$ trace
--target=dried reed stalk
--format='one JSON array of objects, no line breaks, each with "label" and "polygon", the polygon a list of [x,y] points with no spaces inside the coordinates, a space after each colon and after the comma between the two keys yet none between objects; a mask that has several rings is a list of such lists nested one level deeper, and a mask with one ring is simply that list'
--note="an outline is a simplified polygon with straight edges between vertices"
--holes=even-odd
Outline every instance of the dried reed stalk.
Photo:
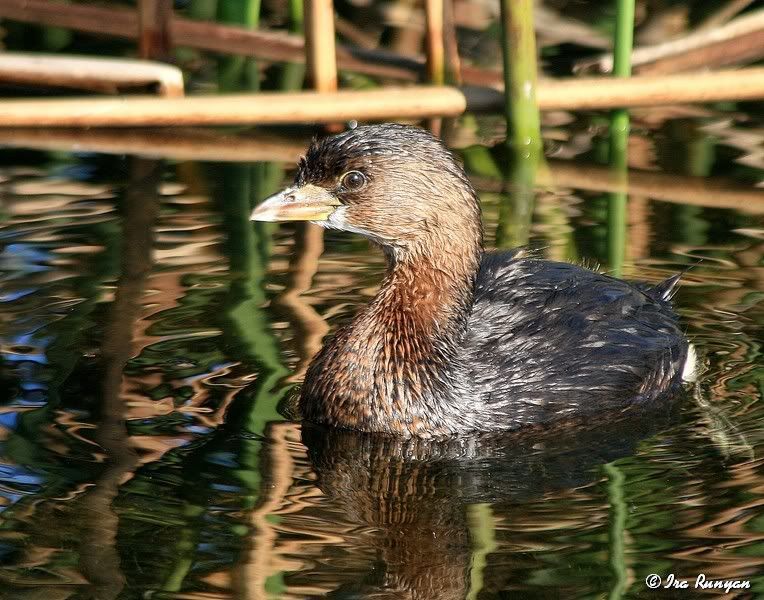
[{"label": "dried reed stalk", "polygon": [[443,29],[446,69],[446,77],[449,84],[461,85],[463,81],[461,60],[458,51],[458,45],[453,0],[446,0],[444,4],[444,24]]},{"label": "dried reed stalk", "polygon": [[139,17],[139,48],[141,59],[165,59],[169,57],[172,47],[170,29],[173,12],[173,0],[140,0],[138,13]]},{"label": "dried reed stalk", "polygon": [[0,126],[151,126],[298,123],[329,123],[359,119],[371,120],[397,118],[416,119],[434,116],[457,116],[467,108],[464,94],[455,88],[437,87],[412,87],[407,88],[353,91],[238,94],[213,96],[201,96],[162,100],[144,97],[110,98],[82,98],[19,100],[10,100],[0,103]]},{"label": "dried reed stalk", "polygon": [[[346,90],[325,93],[311,92],[243,94],[163,99],[140,97],[118,98],[84,98],[7,100],[0,103],[0,126],[102,127],[301,123],[328,123],[351,120],[419,119],[440,116],[458,116],[468,109],[502,109],[502,95],[493,91],[436,86],[413,86],[404,88],[384,88],[373,90]],[[703,103],[730,100],[751,100],[764,98],[764,67],[710,73],[647,77],[570,79],[539,82],[537,100],[541,110],[607,109],[615,107],[662,106],[693,102]]]},{"label": "dried reed stalk", "polygon": [[[256,31],[243,28],[174,16],[171,21],[171,37],[175,45],[216,52],[256,57],[264,61],[305,63],[304,37],[279,31]],[[135,11],[125,7],[76,4],[68,4],[62,11],[62,3],[51,0],[1,0],[0,5],[0,18],[70,29],[102,36],[138,40],[138,17]],[[404,56],[389,51],[337,46],[337,63],[340,68],[369,75],[404,81],[417,81],[421,79],[425,66],[424,58],[416,55]],[[502,72],[462,65],[461,75],[465,84],[502,88]]]},{"label": "dried reed stalk", "polygon": [[136,60],[40,54],[0,52],[0,81],[4,81],[24,84],[54,86],[82,89],[116,94],[120,89],[145,87],[156,84],[160,95],[167,97],[181,97],[184,93],[183,73],[175,66]]},{"label": "dried reed stalk", "polygon": [[320,92],[329,92],[337,90],[337,68],[333,4],[331,0],[305,0],[304,4],[305,24],[305,41],[308,69],[308,76],[313,88]]},{"label": "dried reed stalk", "polygon": [[[718,48],[722,47],[727,53],[732,52],[734,56],[724,57],[724,61],[741,60],[752,57],[761,56],[764,51],[764,9],[746,14],[735,19],[726,24],[713,29],[702,29],[691,33],[681,38],[652,46],[637,48],[632,54],[632,65],[637,72],[669,72],[671,61],[675,61],[683,66],[674,68],[696,68],[714,66],[709,60],[709,53],[713,53],[715,60],[720,60]],[[581,64],[582,68],[594,67],[601,72],[610,72],[613,67],[613,54],[605,54],[593,62],[587,61]]]},{"label": "dried reed stalk", "polygon": [[[170,32],[174,45],[216,52],[249,56],[271,61],[305,62],[305,46],[303,37],[283,32],[249,30],[245,28],[173,16]],[[101,36],[138,40],[139,24],[137,12],[126,7],[77,4],[65,4],[52,0],[1,0],[0,5],[0,17],[18,21],[65,28]],[[405,58],[386,52],[339,47],[337,53],[339,67],[371,75],[413,81],[423,69],[424,61],[420,58]],[[480,75],[473,83],[478,84],[486,77]]]},{"label": "dried reed stalk", "polygon": [[560,109],[565,110],[604,109],[619,107],[664,106],[685,103],[704,103],[728,100],[751,100],[764,98],[764,68],[752,67],[743,69],[669,75],[639,76],[628,78],[591,78],[548,80],[540,81],[537,92],[537,100],[542,110]]},{"label": "dried reed stalk", "polygon": [[425,0],[426,30],[425,42],[426,48],[426,68],[428,81],[436,85],[442,85],[446,84],[445,61],[444,16],[444,0]]}]

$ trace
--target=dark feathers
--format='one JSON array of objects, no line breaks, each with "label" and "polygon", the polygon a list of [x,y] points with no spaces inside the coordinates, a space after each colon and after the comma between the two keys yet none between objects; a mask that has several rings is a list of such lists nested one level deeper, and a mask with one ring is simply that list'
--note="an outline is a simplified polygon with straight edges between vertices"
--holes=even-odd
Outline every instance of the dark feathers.
[{"label": "dark feathers", "polygon": [[475,404],[481,406],[482,418],[501,413],[512,427],[590,415],[650,401],[676,384],[687,356],[687,345],[676,316],[665,297],[676,285],[674,278],[645,292],[630,283],[593,272],[571,264],[513,257],[510,253],[487,254],[482,263],[475,289],[475,297],[461,357],[465,381]]}]

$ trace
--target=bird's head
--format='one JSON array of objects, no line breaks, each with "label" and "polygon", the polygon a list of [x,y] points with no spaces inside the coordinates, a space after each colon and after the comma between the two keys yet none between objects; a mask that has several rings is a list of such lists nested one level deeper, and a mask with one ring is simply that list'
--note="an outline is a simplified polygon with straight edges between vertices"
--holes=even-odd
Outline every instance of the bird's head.
[{"label": "bird's head", "polygon": [[293,185],[267,199],[254,210],[251,219],[262,221],[310,221],[325,227],[359,233],[396,255],[423,251],[428,246],[457,241],[464,237],[481,242],[480,210],[476,195],[462,168],[442,142],[423,129],[405,125],[386,124],[364,126],[313,142],[300,162]]}]

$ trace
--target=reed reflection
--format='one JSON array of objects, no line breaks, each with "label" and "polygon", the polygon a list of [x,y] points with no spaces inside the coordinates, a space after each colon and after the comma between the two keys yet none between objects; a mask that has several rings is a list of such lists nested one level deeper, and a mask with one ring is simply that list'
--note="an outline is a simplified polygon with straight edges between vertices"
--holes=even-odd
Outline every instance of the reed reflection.
[{"label": "reed reflection", "polygon": [[[351,554],[355,562],[365,554],[366,565],[321,561],[323,578],[331,568],[339,570],[333,574],[340,583],[328,597],[436,599],[461,599],[512,588],[518,575],[504,550],[496,555],[497,543],[511,546],[513,541],[494,528],[499,521],[512,522],[515,506],[541,499],[546,493],[577,488],[596,479],[598,466],[632,454],[641,440],[677,422],[677,406],[669,406],[629,415],[629,418],[602,427],[562,428],[556,431],[536,431],[502,438],[466,439],[443,442],[399,439],[324,428],[303,424],[302,437],[321,492],[356,533],[344,540],[357,546]],[[304,575],[295,575],[287,580],[294,585],[302,584]],[[360,571],[363,575],[360,581],[352,576]],[[343,577],[342,568],[352,574]]]},{"label": "reed reflection", "polygon": [[290,276],[286,287],[282,293],[273,300],[273,306],[276,312],[288,320],[291,326],[295,329],[299,361],[288,381],[295,382],[302,380],[312,359],[321,348],[323,339],[329,330],[329,325],[317,310],[312,307],[302,295],[311,288],[312,280],[318,270],[319,260],[323,251],[323,230],[318,226],[308,223],[299,223],[296,230],[294,251],[289,264]]},{"label": "reed reflection", "polygon": [[[17,453],[14,460],[46,475],[35,503],[20,503],[15,514],[4,513],[4,519],[19,519],[23,524],[25,547],[4,570],[3,579],[18,585],[12,597],[24,597],[29,582],[44,586],[45,594],[63,598],[73,596],[104,600],[118,597],[126,584],[116,540],[121,521],[112,506],[123,484],[131,477],[139,461],[125,424],[127,410],[124,367],[135,352],[133,341],[147,279],[153,266],[154,226],[158,212],[158,190],[163,166],[159,161],[136,159],[129,162],[128,186],[121,198],[121,218],[96,224],[107,248],[94,247],[98,268],[84,277],[75,290],[83,299],[46,330],[51,339],[37,365],[49,372],[39,377],[50,387],[46,405],[27,412],[12,447],[23,448],[18,442],[31,433],[37,445],[36,453]],[[118,273],[113,298],[103,322],[103,333],[98,345],[83,356],[81,347],[100,297],[100,285]],[[92,424],[84,424],[76,418],[86,410],[93,415]],[[29,381],[20,382],[20,390],[28,386]]]},{"label": "reed reflection", "polygon": [[121,267],[114,296],[105,325],[101,351],[100,368],[102,372],[101,399],[94,439],[106,455],[106,466],[88,491],[77,500],[72,507],[79,523],[79,569],[89,584],[86,597],[96,600],[109,600],[118,596],[124,587],[125,578],[121,571],[121,559],[116,545],[119,519],[112,506],[121,485],[130,477],[138,463],[138,457],[130,441],[125,423],[126,407],[122,397],[123,371],[127,362],[133,355],[133,332],[142,305],[141,301],[153,261],[154,226],[159,210],[158,186],[161,180],[162,162],[134,158],[131,164],[129,184],[123,200]]},{"label": "reed reflection", "polygon": [[[162,592],[177,592],[189,586],[188,576],[199,559],[199,548],[211,516],[214,494],[211,487],[235,485],[239,491],[236,500],[242,519],[226,524],[237,534],[235,548],[228,550],[249,558],[231,572],[229,584],[239,598],[264,598],[269,584],[268,567],[269,546],[273,537],[263,516],[268,512],[270,487],[266,485],[267,470],[262,465],[269,460],[263,456],[263,440],[282,418],[277,408],[288,389],[279,383],[289,372],[282,362],[277,342],[270,328],[270,316],[265,308],[264,279],[271,245],[269,228],[252,228],[248,218],[253,196],[259,195],[275,176],[279,181],[282,173],[273,165],[225,164],[215,166],[217,185],[213,194],[223,216],[224,246],[231,276],[227,294],[218,320],[229,356],[257,374],[254,382],[233,394],[227,407],[225,422],[182,458],[183,485],[178,491],[183,521],[173,541],[173,559],[160,575]],[[217,474],[223,455],[237,466]]]}]

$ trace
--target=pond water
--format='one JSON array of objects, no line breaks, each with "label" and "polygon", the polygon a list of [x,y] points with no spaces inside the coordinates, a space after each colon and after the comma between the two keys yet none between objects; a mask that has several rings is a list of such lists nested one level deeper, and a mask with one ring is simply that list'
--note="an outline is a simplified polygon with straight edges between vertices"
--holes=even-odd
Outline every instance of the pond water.
[{"label": "pond water", "polygon": [[[737,597],[764,596],[764,426],[762,346],[763,255],[762,123],[747,113],[719,108],[677,109],[635,114],[623,274],[653,282],[691,265],[675,302],[705,364],[700,380],[683,398],[659,411],[560,435],[520,435],[494,443],[466,440],[430,446],[302,427],[283,415],[291,392],[324,335],[371,297],[384,264],[381,256],[359,237],[300,225],[256,226],[246,220],[251,205],[291,177],[292,160],[304,143],[302,132],[256,137],[178,132],[61,133],[1,132],[0,172],[0,598],[145,598],[210,599],[245,598],[687,598],[724,593],[694,589],[695,578],[748,580],[752,587]],[[501,154],[474,143],[492,138],[492,122],[470,122],[450,133],[481,193],[489,243],[526,242],[550,258],[608,265],[608,176],[598,164],[602,132],[592,116],[548,115],[545,127],[552,181],[537,189],[529,232],[518,224],[520,210],[494,173]],[[652,592],[644,581],[649,574],[690,580],[690,590]],[[161,158],[128,156],[142,146]]]}]

